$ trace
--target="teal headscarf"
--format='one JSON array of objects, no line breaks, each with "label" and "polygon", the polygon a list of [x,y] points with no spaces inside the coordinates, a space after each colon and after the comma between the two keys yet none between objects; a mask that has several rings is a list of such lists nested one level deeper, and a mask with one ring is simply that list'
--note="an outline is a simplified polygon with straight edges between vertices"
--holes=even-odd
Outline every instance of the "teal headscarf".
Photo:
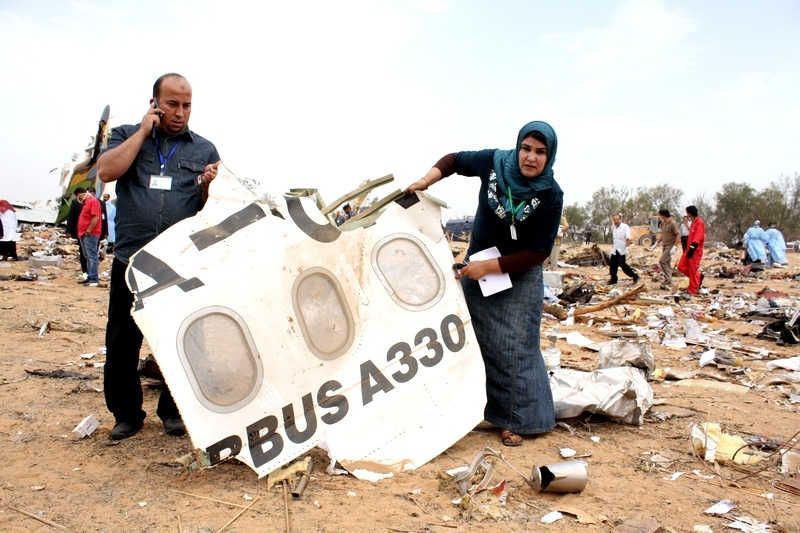
[{"label": "teal headscarf", "polygon": [[[554,183],[554,173],[552,168],[556,159],[557,145],[557,135],[550,125],[542,121],[534,121],[525,125],[519,132],[515,149],[511,150],[496,150],[494,157],[494,168],[497,179],[498,199],[503,203],[506,212],[510,212],[511,205],[508,196],[509,186],[515,203],[522,201],[528,202],[535,197],[538,192],[551,188]],[[535,131],[539,132],[546,138],[547,158],[545,167],[540,174],[533,178],[528,178],[522,175],[519,168],[519,152],[522,142],[530,133]]]}]

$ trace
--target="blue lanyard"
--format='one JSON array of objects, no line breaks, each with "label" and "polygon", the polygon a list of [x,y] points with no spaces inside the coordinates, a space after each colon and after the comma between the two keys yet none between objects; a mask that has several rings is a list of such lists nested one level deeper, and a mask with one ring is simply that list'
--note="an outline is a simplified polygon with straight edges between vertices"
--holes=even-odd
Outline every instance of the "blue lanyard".
[{"label": "blue lanyard", "polygon": [[166,157],[163,156],[161,148],[159,139],[156,137],[155,141],[160,162],[160,175],[163,176],[166,164],[175,152],[178,146],[180,138],[177,140],[175,145]]}]

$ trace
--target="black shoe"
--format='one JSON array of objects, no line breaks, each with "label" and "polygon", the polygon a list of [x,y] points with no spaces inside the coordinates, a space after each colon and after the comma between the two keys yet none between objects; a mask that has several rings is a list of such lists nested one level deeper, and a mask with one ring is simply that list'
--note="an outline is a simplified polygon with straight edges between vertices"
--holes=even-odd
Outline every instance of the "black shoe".
[{"label": "black shoe", "polygon": [[633,284],[636,285],[639,283],[640,279],[638,275],[633,277]]},{"label": "black shoe", "polygon": [[77,282],[78,284],[82,285],[86,285],[90,283],[88,279],[87,277],[87,279]]},{"label": "black shoe", "polygon": [[141,421],[137,423],[125,422],[118,422],[111,431],[110,438],[113,440],[117,441],[132,437],[134,435],[142,428],[143,423]]},{"label": "black shoe", "polygon": [[703,273],[701,273],[700,276],[700,280],[699,287],[702,287],[703,285],[704,277],[705,277]]},{"label": "black shoe", "polygon": [[180,416],[173,416],[163,420],[163,426],[166,433],[173,436],[182,436],[186,434],[186,429],[183,421]]}]

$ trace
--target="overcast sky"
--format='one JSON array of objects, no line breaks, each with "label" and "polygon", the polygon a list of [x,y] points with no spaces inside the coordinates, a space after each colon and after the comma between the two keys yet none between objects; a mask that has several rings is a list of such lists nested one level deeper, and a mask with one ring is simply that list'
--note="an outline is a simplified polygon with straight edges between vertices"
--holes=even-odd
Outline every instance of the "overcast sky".
[{"label": "overcast sky", "polygon": [[[31,201],[59,196],[58,172],[48,173],[87,147],[105,105],[111,105],[111,126],[138,122],[147,109],[154,79],[168,71],[186,75],[194,89],[190,127],[216,144],[225,164],[239,177],[255,178],[274,196],[296,187],[316,187],[329,202],[368,179],[394,174],[397,189],[421,177],[440,156],[453,151],[513,147],[519,127],[531,120],[546,120],[560,137],[555,175],[565,192],[565,204],[585,203],[600,186],[641,187],[667,182],[685,191],[687,201],[702,192],[712,195],[727,181],[748,182],[757,188],[800,171],[800,2],[793,0],[562,1],[351,0],[261,1],[54,1],[0,0],[0,14],[0,198]],[[453,217],[475,211],[478,179],[453,177],[434,187],[431,192],[451,204]]]}]

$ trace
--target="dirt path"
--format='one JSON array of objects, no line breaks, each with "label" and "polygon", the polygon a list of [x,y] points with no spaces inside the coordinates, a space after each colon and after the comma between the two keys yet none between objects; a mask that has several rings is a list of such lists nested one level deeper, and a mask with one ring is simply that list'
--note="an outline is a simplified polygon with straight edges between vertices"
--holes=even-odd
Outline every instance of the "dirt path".
[{"label": "dirt path", "polygon": [[[0,530],[11,532],[60,531],[139,531],[206,532],[227,531],[287,531],[285,511],[288,507],[290,532],[371,532],[528,531],[610,531],[630,520],[652,520],[665,531],[685,532],[701,524],[721,532],[734,516],[746,516],[770,525],[773,531],[800,531],[800,497],[774,488],[782,478],[779,461],[767,460],[756,466],[705,463],[690,453],[690,427],[710,420],[732,435],[787,441],[800,429],[800,417],[787,395],[791,385],[755,386],[760,377],[781,374],[766,368],[767,360],[735,353],[741,366],[703,368],[725,382],[749,385],[746,394],[709,389],[680,387],[675,381],[653,380],[657,417],[649,417],[641,427],[618,424],[597,416],[585,415],[537,439],[528,439],[518,448],[503,448],[496,430],[475,429],[426,466],[376,484],[326,473],[327,456],[318,449],[310,453],[316,465],[303,496],[285,501],[281,485],[268,490],[266,481],[242,464],[230,461],[211,469],[189,470],[175,460],[193,451],[189,437],[167,437],[153,413],[137,436],[115,444],[107,438],[113,422],[103,403],[101,369],[92,365],[102,361],[108,290],[77,285],[77,262],[69,256],[62,268],[40,270],[38,282],[9,279],[27,270],[27,262],[0,263],[0,302],[3,348],[0,358],[0,445]],[[560,462],[560,448],[572,448],[588,462],[588,485],[581,494],[536,494],[512,469],[499,464],[493,480],[508,479],[501,499],[488,494],[475,499],[467,510],[453,503],[460,494],[446,471],[467,464],[487,446],[501,452],[507,461],[527,475],[533,466]],[[766,286],[797,298],[799,283],[785,274],[800,271],[800,254],[790,254],[791,269],[771,271],[782,279],[737,277],[729,280],[706,276],[706,285],[729,299],[741,294],[749,306],[755,293]],[[770,358],[795,356],[799,350],[755,338],[764,325],[737,318],[700,322],[737,339],[743,346],[774,351]],[[603,323],[630,320],[635,309],[641,309],[640,325],[657,306],[604,309],[588,323],[560,327],[560,332],[578,331],[599,342],[610,340],[598,329]],[[700,349],[672,349],[653,344],[658,369],[697,370]],[[563,366],[591,371],[596,366],[596,353],[558,341]],[[678,321],[706,312],[710,297],[672,305]],[[70,431],[87,415],[94,415],[102,424],[92,436],[77,440]],[[91,380],[61,379],[27,374],[35,369],[72,371],[99,377]],[[568,278],[606,280],[606,272],[594,266],[568,270]],[[704,511],[722,499],[732,500],[738,507],[726,516],[707,516]],[[149,386],[145,392],[145,411],[154,413],[158,390]],[[554,524],[543,524],[540,519],[552,510],[572,510]],[[651,297],[665,294],[648,275],[641,275]],[[715,260],[710,252],[704,268],[734,267],[733,261]],[[656,256],[644,250],[643,264],[656,263]],[[26,234],[20,254],[34,241]],[[545,319],[543,330],[557,322]]]}]

